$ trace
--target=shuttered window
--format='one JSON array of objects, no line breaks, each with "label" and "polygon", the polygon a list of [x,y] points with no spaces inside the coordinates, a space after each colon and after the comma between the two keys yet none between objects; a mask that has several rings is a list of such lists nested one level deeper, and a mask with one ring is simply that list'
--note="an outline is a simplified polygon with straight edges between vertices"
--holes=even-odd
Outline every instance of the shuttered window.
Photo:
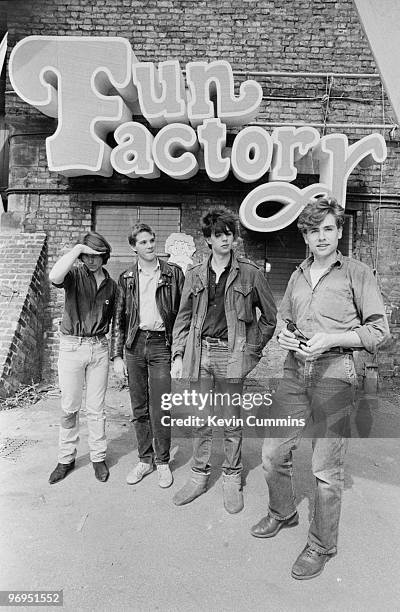
[{"label": "shuttered window", "polygon": [[128,236],[133,225],[137,223],[145,223],[153,229],[156,235],[156,248],[158,256],[165,257],[165,241],[171,233],[180,231],[181,213],[179,206],[139,205],[135,205],[120,203],[103,203],[94,205],[94,226],[96,231],[102,234],[110,243],[112,247],[112,255],[107,266],[109,272],[113,278],[118,278],[119,274],[132,264],[134,255],[128,242]]},{"label": "shuttered window", "polygon": [[279,231],[266,234],[266,261],[271,264],[271,270],[267,276],[271,289],[275,296],[283,296],[289,279],[298,264],[306,258],[306,245],[303,238],[298,229],[297,220],[289,226]]}]

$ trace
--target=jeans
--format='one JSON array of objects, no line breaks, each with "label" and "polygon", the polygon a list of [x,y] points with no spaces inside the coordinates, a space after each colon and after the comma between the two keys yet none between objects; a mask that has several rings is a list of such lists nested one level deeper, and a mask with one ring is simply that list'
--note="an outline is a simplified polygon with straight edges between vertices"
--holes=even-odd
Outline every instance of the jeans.
[{"label": "jeans", "polygon": [[[212,425],[208,425],[208,416],[213,414],[224,419],[223,434],[224,453],[225,457],[222,467],[224,473],[229,474],[240,473],[243,468],[241,460],[242,436],[242,427],[234,421],[240,417],[241,406],[225,400],[214,407],[211,402],[206,406],[201,417],[204,421],[204,425],[193,427],[193,458],[192,471],[209,474],[211,468],[210,461],[212,446]],[[229,394],[230,398],[235,394],[242,394],[243,382],[229,382],[226,378],[228,355],[228,349],[227,342],[220,340],[207,341],[202,339],[199,379],[198,383],[194,386],[198,392],[203,394],[213,392],[214,397],[216,393]],[[233,418],[232,424],[228,424],[228,420]]]},{"label": "jeans", "polygon": [[61,391],[61,408],[62,412],[59,436],[59,448],[58,463],[68,464],[74,460],[77,452],[77,444],[79,440],[79,411],[81,407],[84,387],[86,384],[86,408],[88,431],[88,441],[90,452],[90,458],[92,462],[99,462],[104,460],[106,453],[105,418],[105,395],[107,387],[109,363],[108,341],[105,336],[84,338],[63,335],[60,339],[60,347],[58,363],[59,384]]},{"label": "jeans", "polygon": [[[300,437],[308,436],[312,438],[312,469],[315,479],[316,488],[313,514],[308,537],[308,543],[311,548],[323,554],[332,554],[336,552],[341,504],[341,497],[344,481],[344,470],[343,466],[349,432],[349,416],[354,404],[357,382],[352,354],[323,354],[315,360],[302,362],[289,353],[284,368],[284,376],[276,392],[271,410],[271,418],[292,418],[289,426],[269,431],[269,437],[265,439],[262,454],[263,468],[266,481],[269,488],[269,513],[278,520],[288,519],[296,513],[295,496],[292,478],[292,452],[296,447]],[[293,423],[293,419],[305,418],[306,427]]]},{"label": "jeans", "polygon": [[171,356],[170,347],[166,344],[165,332],[138,331],[131,349],[126,349],[126,358],[131,404],[135,431],[137,439],[139,461],[146,463],[152,463],[155,454],[155,464],[168,464],[170,457],[171,431],[170,427],[161,424],[161,416],[170,416],[170,412],[161,408],[161,396],[165,393],[170,393],[171,387],[170,369],[171,365]]}]

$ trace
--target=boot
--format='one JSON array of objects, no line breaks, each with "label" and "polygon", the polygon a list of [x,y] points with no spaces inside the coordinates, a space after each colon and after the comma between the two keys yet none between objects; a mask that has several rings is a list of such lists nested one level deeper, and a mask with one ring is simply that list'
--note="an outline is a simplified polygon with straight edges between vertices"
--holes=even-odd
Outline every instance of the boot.
[{"label": "boot", "polygon": [[223,483],[222,483],[224,507],[228,513],[233,514],[240,512],[243,508],[244,504],[241,481],[241,474],[239,473],[227,474],[223,473]]},{"label": "boot", "polygon": [[53,484],[65,478],[65,477],[70,471],[74,469],[75,463],[74,459],[73,461],[67,464],[62,464],[58,463],[56,467],[51,474],[49,478],[49,484]]},{"label": "boot", "polygon": [[207,485],[209,474],[198,472],[192,470],[189,478],[183,487],[174,495],[173,499],[173,503],[178,506],[184,505],[189,503],[205,492],[207,489]]}]

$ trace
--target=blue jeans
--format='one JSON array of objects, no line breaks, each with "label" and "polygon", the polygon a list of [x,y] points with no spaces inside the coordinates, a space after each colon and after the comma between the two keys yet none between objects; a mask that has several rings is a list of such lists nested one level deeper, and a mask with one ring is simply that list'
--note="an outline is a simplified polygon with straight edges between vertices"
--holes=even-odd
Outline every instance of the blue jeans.
[{"label": "blue jeans", "polygon": [[352,354],[341,354],[325,353],[313,361],[300,361],[289,352],[284,368],[284,376],[276,392],[271,410],[271,418],[280,418],[305,419],[306,427],[294,424],[269,430],[269,437],[265,439],[262,454],[264,474],[269,490],[269,513],[278,520],[288,519],[296,513],[295,496],[292,479],[292,452],[296,447],[300,437],[311,437],[313,450],[312,467],[316,486],[313,516],[309,530],[308,543],[312,549],[324,554],[332,554],[336,552],[344,475],[343,465],[349,431],[349,416],[354,404],[357,382]]},{"label": "blue jeans", "polygon": [[79,437],[79,413],[82,402],[84,386],[86,386],[85,405],[86,409],[88,432],[88,440],[91,462],[97,462],[104,461],[106,453],[105,416],[105,395],[107,387],[109,363],[108,340],[104,337],[94,337],[82,338],[74,336],[61,335],[58,364],[59,384],[61,391],[61,405],[62,413],[59,434],[59,445],[58,462],[66,465],[75,459]]},{"label": "blue jeans", "polygon": [[145,463],[152,463],[155,454],[155,464],[165,464],[169,462],[170,456],[171,431],[170,427],[161,424],[161,417],[171,413],[161,409],[161,396],[165,393],[170,393],[171,387],[170,369],[171,365],[171,355],[170,348],[166,343],[165,332],[138,331],[131,349],[126,349],[126,358],[130,395],[135,431],[137,439],[139,460]]},{"label": "blue jeans", "polygon": [[[233,405],[226,395],[227,399],[222,405],[214,406],[210,404],[206,406],[201,416],[204,420],[204,425],[193,428],[193,458],[192,471],[209,474],[210,470],[210,461],[212,446],[212,425],[208,425],[208,416],[215,415],[224,419],[223,434],[224,453],[225,457],[222,468],[226,474],[240,473],[243,467],[241,462],[242,432],[241,426],[234,423],[230,424],[227,422],[234,417],[239,418],[241,408],[235,401]],[[201,347],[201,355],[199,381],[193,387],[200,393],[216,393],[229,394],[229,398],[236,394],[242,394],[243,382],[229,382],[226,378],[228,355],[228,349],[227,342],[220,340],[210,342],[203,339]]]}]

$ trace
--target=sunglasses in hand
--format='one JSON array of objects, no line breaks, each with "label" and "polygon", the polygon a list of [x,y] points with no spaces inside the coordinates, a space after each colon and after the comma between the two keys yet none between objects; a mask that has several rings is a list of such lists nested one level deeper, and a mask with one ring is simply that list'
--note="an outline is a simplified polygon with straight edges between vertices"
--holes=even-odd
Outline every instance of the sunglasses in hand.
[{"label": "sunglasses in hand", "polygon": [[308,340],[308,338],[300,331],[295,323],[289,319],[285,319],[286,324],[287,322],[287,327],[288,331],[289,331],[296,334],[300,338],[300,342],[299,344],[300,348],[303,348]]}]

